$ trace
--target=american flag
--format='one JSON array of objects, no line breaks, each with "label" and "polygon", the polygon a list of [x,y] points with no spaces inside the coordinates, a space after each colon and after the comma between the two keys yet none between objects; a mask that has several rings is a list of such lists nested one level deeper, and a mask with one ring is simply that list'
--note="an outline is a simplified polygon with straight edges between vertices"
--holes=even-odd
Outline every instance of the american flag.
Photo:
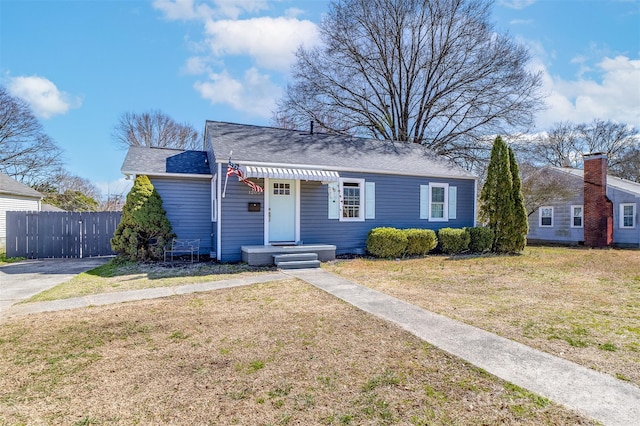
[{"label": "american flag", "polygon": [[227,176],[237,175],[240,180],[244,179],[244,177],[240,168],[238,164],[230,162],[229,160],[227,171]]},{"label": "american flag", "polygon": [[239,180],[241,181],[251,188],[254,192],[263,192],[263,188],[257,184],[245,178],[238,164],[229,161],[227,171],[227,177],[234,175],[237,175]]}]

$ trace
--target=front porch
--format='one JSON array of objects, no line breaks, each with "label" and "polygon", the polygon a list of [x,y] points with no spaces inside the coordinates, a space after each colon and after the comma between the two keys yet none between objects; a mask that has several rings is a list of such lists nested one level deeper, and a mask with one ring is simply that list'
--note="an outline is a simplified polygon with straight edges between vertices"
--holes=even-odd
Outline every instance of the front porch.
[{"label": "front porch", "polygon": [[252,266],[265,265],[270,265],[274,264],[274,255],[295,255],[313,253],[317,255],[317,260],[323,262],[335,259],[336,245],[313,244],[309,245],[289,245],[283,246],[261,245],[241,246],[242,260]]}]

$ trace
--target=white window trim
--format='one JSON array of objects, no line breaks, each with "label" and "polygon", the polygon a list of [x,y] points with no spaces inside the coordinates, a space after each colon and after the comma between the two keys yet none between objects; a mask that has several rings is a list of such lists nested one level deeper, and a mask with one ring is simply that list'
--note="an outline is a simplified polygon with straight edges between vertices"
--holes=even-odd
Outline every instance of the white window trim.
[{"label": "white window trim", "polygon": [[375,182],[371,181],[367,181],[365,184],[365,191],[366,195],[365,202],[365,219],[375,219]]},{"label": "white window trim", "polygon": [[[543,206],[539,207],[539,221],[538,223],[539,227],[544,228],[552,228],[554,223],[554,207],[552,206]],[[543,219],[542,213],[544,209],[550,209],[551,211],[551,224],[549,225],[543,225],[542,222],[542,217]]]},{"label": "white window trim", "polygon": [[[365,180],[357,178],[340,178],[340,184],[339,188],[340,202],[339,221],[344,222],[358,222],[365,221],[366,198],[365,187]],[[344,204],[343,206],[344,183],[354,183],[358,184],[360,191],[360,199],[359,216],[351,218],[352,217],[344,217],[343,212]]]},{"label": "white window trim", "polygon": [[[570,227],[573,228],[583,228],[584,226],[584,206],[582,205],[571,205],[570,208],[570,214],[571,212],[570,219],[571,220]],[[575,226],[574,221],[575,218],[574,211],[575,208],[580,208],[582,213],[581,216],[581,226]],[[553,223],[553,218],[552,221]]]},{"label": "white window trim", "polygon": [[[637,220],[636,215],[636,204],[634,203],[621,203],[619,209],[619,228],[622,229],[635,229]],[[632,226],[624,226],[624,207],[628,207],[629,206],[633,207],[632,208]]]},{"label": "white window trim", "polygon": [[217,174],[214,174],[214,175],[211,180],[211,221],[216,223],[217,219]]},{"label": "white window trim", "polygon": [[[428,206],[427,204],[428,212],[428,217],[430,222],[446,222],[449,220],[448,215],[448,209],[449,199],[448,201],[449,193],[449,184],[443,183],[430,182],[428,192]],[[432,188],[444,188],[443,218],[436,218],[432,217]]]}]

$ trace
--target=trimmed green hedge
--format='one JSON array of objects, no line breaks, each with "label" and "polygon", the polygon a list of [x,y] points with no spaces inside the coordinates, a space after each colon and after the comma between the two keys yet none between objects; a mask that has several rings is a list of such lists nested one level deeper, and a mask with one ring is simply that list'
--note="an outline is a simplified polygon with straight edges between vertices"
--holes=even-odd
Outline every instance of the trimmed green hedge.
[{"label": "trimmed green hedge", "polygon": [[473,252],[482,253],[491,250],[493,244],[494,236],[494,232],[492,228],[486,227],[473,227],[469,228],[465,228],[470,236],[469,250]]},{"label": "trimmed green hedge", "polygon": [[408,241],[406,249],[406,255],[424,255],[435,248],[437,244],[437,239],[436,234],[433,230],[412,228],[403,230],[406,236]]},{"label": "trimmed green hedge", "polygon": [[470,241],[470,235],[465,229],[443,228],[438,231],[438,240],[441,245],[441,249],[443,253],[452,254],[460,253],[466,250],[468,250]]},{"label": "trimmed green hedge", "polygon": [[375,228],[370,231],[369,232],[366,244],[367,246],[367,251],[373,256],[381,258],[393,258],[402,257],[406,250],[408,242],[407,235],[399,229],[387,227],[383,227],[379,228]]}]

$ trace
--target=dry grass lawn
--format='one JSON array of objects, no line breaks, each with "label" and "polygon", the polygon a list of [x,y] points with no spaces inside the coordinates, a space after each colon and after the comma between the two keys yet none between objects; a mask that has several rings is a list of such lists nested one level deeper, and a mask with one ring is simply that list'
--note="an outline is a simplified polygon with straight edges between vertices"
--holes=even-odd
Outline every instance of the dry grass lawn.
[{"label": "dry grass lawn", "polygon": [[433,256],[395,261],[387,260],[358,259],[339,261],[326,265],[326,269],[353,281],[396,297],[426,309],[481,328],[633,383],[640,386],[640,250],[598,250],[551,247],[529,247],[522,256]]},{"label": "dry grass lawn", "polygon": [[[500,380],[434,348],[398,328],[366,314],[300,281],[288,280],[260,285],[163,299],[37,315],[16,319],[0,324],[0,425],[127,425],[140,424],[229,425],[348,425],[464,425],[475,424],[562,425],[593,424],[576,414]],[[383,276],[394,278],[386,290],[423,300],[415,286],[436,294],[462,286],[462,280],[436,279],[430,269],[445,271],[448,264],[465,265],[440,258],[396,263],[360,261],[337,263],[333,268],[343,274],[356,276],[366,270],[380,288]],[[460,297],[461,312],[478,305],[458,290],[450,298],[439,295],[438,309],[447,311],[446,305]],[[402,273],[401,268],[413,269],[434,279],[419,279]],[[482,272],[471,260],[467,270]],[[502,287],[511,288],[510,280],[503,279]],[[511,272],[498,275],[507,278]]]}]

